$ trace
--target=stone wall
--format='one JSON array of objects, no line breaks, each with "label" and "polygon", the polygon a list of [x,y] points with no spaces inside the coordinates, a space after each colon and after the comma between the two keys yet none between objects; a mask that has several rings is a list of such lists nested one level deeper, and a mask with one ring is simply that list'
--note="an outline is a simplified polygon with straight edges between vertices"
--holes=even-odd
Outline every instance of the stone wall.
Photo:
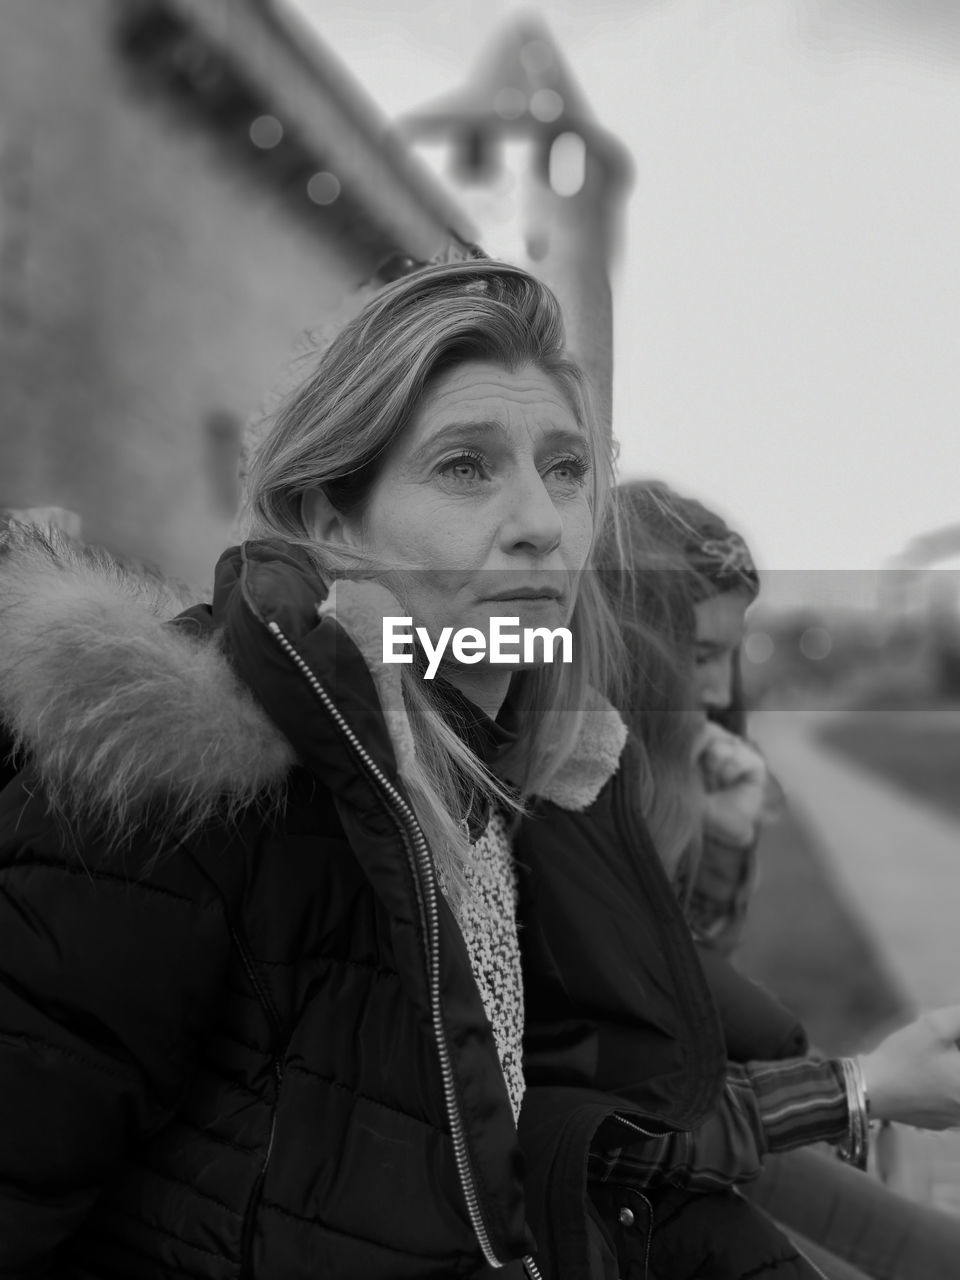
[{"label": "stone wall", "polygon": [[86,539],[151,561],[187,580],[206,582],[213,559],[230,534],[236,435],[266,389],[279,378],[301,330],[317,322],[355,282],[370,274],[382,250],[344,208],[312,206],[295,176],[281,174],[247,142],[246,130],[211,122],[197,102],[122,50],[117,38],[117,5],[105,0],[4,0],[0,8],[0,507],[60,506],[80,514]]}]

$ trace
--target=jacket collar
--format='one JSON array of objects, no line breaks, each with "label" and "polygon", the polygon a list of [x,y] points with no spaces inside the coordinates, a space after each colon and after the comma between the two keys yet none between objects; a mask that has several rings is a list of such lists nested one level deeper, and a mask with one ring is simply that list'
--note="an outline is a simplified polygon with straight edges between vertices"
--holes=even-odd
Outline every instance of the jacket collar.
[{"label": "jacket collar", "polygon": [[442,704],[444,716],[450,726],[482,762],[495,771],[497,765],[520,735],[509,697],[495,720],[490,717],[451,683],[443,678],[435,678],[434,685]]},{"label": "jacket collar", "polygon": [[[278,802],[291,767],[299,760],[335,788],[346,787],[358,804],[370,802],[355,789],[356,770],[337,722],[321,714],[302,671],[295,668],[272,625],[296,648],[382,774],[395,783],[414,744],[400,689],[400,667],[381,662],[381,618],[398,608],[389,593],[373,581],[323,583],[303,549],[279,541],[251,542],[229,549],[218,562],[211,603],[191,603],[188,591],[154,575],[125,569],[108,556],[61,536],[21,527],[7,531],[0,550],[0,721],[15,747],[25,752],[39,773],[53,808],[72,817],[93,819],[118,836],[161,814],[179,832],[196,828],[216,812],[238,812],[254,801]],[[578,748],[554,781],[550,796],[568,807],[586,807],[615,770],[626,731],[613,708],[596,696],[588,707]],[[493,770],[518,734],[509,702],[495,723],[446,681],[440,688],[453,725]]]}]

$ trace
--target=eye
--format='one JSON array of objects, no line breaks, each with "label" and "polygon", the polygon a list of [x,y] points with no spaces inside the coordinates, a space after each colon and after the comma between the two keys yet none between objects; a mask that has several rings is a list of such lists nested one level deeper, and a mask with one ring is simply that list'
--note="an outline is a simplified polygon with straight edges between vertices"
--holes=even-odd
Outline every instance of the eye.
[{"label": "eye", "polygon": [[455,456],[444,461],[438,468],[438,473],[446,479],[461,484],[469,485],[489,476],[489,467],[486,459],[481,452],[469,450],[465,450]]},{"label": "eye", "polygon": [[550,465],[547,472],[555,481],[566,488],[577,486],[582,487],[592,468],[592,461],[587,454],[581,455],[569,455],[558,459]]}]

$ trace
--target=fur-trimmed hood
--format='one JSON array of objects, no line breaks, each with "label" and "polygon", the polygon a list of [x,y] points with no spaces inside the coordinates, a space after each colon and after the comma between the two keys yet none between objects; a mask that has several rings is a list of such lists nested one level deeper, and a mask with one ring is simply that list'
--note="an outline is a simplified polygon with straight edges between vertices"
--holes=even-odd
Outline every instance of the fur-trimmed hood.
[{"label": "fur-trimmed hood", "polygon": [[0,547],[0,719],[13,744],[37,768],[53,810],[77,818],[104,821],[111,830],[125,831],[163,796],[186,826],[197,826],[224,800],[235,809],[277,789],[295,759],[291,748],[231,669],[220,647],[192,627],[164,625],[194,602],[188,592],[156,576],[123,567],[111,558],[60,535],[12,525]]},{"label": "fur-trimmed hood", "polygon": [[[158,808],[178,830],[195,828],[214,813],[278,799],[290,769],[303,754],[324,750],[316,738],[297,740],[305,688],[299,676],[289,720],[269,715],[253,691],[265,663],[282,656],[263,625],[277,609],[268,594],[274,570],[267,555],[255,563],[269,599],[254,601],[224,556],[212,606],[199,604],[188,591],[147,572],[126,569],[104,554],[26,526],[11,526],[0,542],[0,721],[13,747],[36,767],[53,809],[75,818],[90,819],[122,834]],[[338,582],[321,604],[314,589],[315,580],[302,574],[300,598],[280,610],[285,632],[316,646],[318,632],[339,665],[354,660],[350,678],[332,681],[351,704],[345,714],[360,730],[385,721],[384,767],[400,772],[413,743],[400,691],[399,667],[381,663],[381,617],[398,609],[384,589],[373,583]],[[578,749],[553,781],[547,796],[567,808],[586,808],[615,770],[627,732],[611,705],[596,697],[588,709]],[[251,648],[246,629],[251,608],[259,614],[257,636]],[[295,559],[283,566],[290,576]]]}]

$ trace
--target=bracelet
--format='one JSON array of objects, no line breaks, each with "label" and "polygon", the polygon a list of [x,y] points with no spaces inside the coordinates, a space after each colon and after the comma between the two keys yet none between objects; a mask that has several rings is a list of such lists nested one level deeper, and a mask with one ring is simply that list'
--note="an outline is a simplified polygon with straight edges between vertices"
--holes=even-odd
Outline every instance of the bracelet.
[{"label": "bracelet", "polygon": [[848,1138],[837,1147],[838,1156],[860,1170],[866,1170],[869,1151],[870,1124],[869,1119],[869,1101],[860,1058],[841,1058],[840,1062],[843,1072],[848,1108]]}]

